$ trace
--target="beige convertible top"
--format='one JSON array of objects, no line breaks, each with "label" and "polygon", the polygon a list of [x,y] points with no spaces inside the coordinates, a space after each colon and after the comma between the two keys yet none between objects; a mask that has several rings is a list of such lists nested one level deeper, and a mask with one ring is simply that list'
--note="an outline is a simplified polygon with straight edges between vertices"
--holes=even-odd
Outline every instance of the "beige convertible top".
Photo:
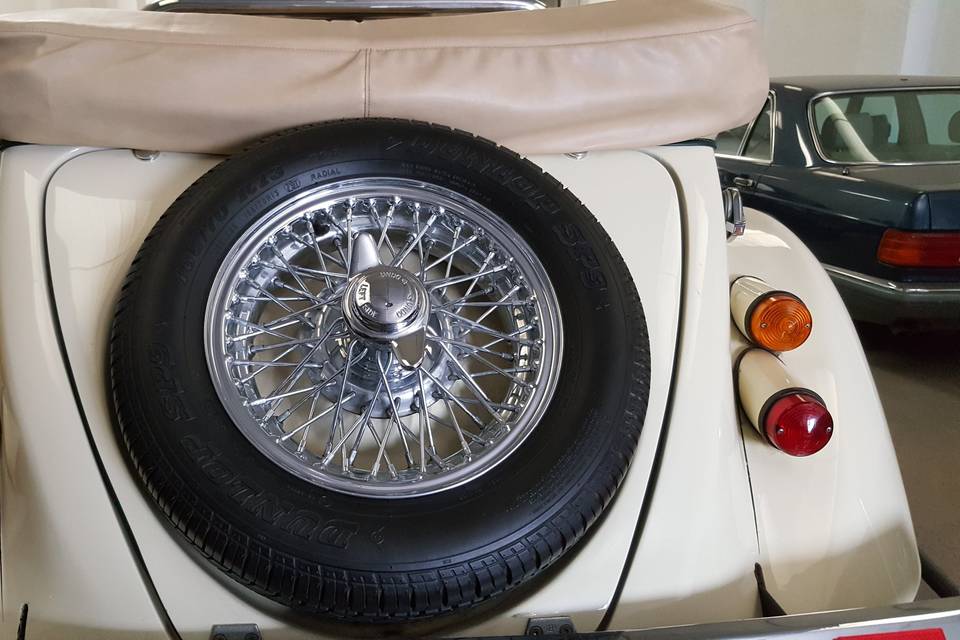
[{"label": "beige convertible top", "polygon": [[471,131],[526,154],[636,148],[705,137],[747,122],[762,108],[768,81],[757,24],[740,11],[702,0],[620,0],[574,8],[472,15],[403,18],[350,22],[228,15],[157,13],[102,9],[77,9],[0,15],[0,138],[24,142],[221,153],[233,151],[264,135],[294,125],[347,117],[382,116],[425,120]]}]

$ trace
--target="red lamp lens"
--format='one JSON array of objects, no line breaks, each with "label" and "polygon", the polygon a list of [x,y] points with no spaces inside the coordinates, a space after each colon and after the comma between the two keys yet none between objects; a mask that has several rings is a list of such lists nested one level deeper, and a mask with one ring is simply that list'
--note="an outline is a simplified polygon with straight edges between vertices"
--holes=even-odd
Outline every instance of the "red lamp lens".
[{"label": "red lamp lens", "polygon": [[808,393],[794,392],[777,399],[768,410],[764,419],[764,429],[768,439],[776,447],[787,454],[795,456],[809,456],[821,450],[829,441],[833,432],[833,420],[828,410],[819,399]]},{"label": "red lamp lens", "polygon": [[889,229],[883,235],[878,249],[877,258],[879,262],[895,266],[914,267],[960,267],[960,233],[952,232],[912,232]]}]

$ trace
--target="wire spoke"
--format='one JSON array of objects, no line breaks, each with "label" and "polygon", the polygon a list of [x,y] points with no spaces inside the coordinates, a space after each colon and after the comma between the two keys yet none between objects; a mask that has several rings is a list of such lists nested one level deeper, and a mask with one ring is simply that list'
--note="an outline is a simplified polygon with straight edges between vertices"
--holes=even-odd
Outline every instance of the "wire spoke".
[{"label": "wire spoke", "polygon": [[467,325],[470,329],[504,340],[524,345],[534,345],[538,343],[534,340],[517,337],[522,334],[534,329],[534,325],[529,325],[509,334],[495,330],[446,310],[438,309],[437,311],[452,318],[457,322]]},{"label": "wire spoke", "polygon": [[[423,226],[418,228],[416,232],[402,249],[395,255],[390,264],[395,267],[400,265],[406,257],[417,245],[427,231],[431,227],[438,217],[437,213],[432,213]],[[442,208],[439,208],[440,213],[442,213]]]},{"label": "wire spoke", "polygon": [[432,280],[428,280],[424,283],[429,291],[464,282],[469,282],[473,283],[483,276],[487,276],[507,269],[509,265],[503,264],[472,274],[467,274],[459,276],[454,276],[447,278],[440,278]]},{"label": "wire spoke", "polygon": [[430,339],[446,344],[455,346],[466,351],[478,353],[486,353],[508,361],[513,361],[515,358],[513,354],[493,350],[486,347],[454,339],[442,337],[432,333]]},{"label": "wire spoke", "polygon": [[398,415],[398,403],[394,395],[387,376],[386,371],[391,365],[393,361],[393,354],[389,352],[386,366],[383,365],[378,357],[377,362],[380,372],[382,381],[386,389],[390,404],[389,415],[396,426],[402,442],[406,459],[409,466],[413,466],[413,461],[410,453],[410,449],[405,434],[405,426]]},{"label": "wire spoke", "polygon": [[457,396],[453,395],[435,376],[425,369],[421,369],[425,375],[433,381],[437,385],[437,389],[472,419],[481,428],[486,427],[486,423],[479,418],[464,405]]},{"label": "wire spoke", "polygon": [[[484,373],[497,373],[509,379],[515,383],[523,387],[532,388],[533,385],[510,372],[492,363],[475,352],[471,352],[466,355],[479,361],[493,370]],[[470,374],[470,377],[474,379],[479,376],[475,374]]]},{"label": "wire spoke", "polygon": [[426,270],[429,270],[446,261],[447,263],[445,270],[445,278],[449,278],[452,265],[452,260],[455,254],[474,243],[479,237],[474,235],[458,246],[457,241],[460,232],[460,228],[456,228],[453,240],[453,248],[449,251],[433,261],[433,262],[427,265]]}]

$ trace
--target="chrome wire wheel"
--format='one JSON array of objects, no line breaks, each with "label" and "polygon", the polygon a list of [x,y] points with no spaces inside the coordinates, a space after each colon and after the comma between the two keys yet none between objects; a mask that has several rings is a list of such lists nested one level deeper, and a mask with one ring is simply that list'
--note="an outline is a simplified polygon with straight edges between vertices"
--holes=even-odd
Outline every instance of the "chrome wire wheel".
[{"label": "chrome wire wheel", "polygon": [[349,494],[372,497],[413,497],[447,490],[480,476],[510,455],[536,427],[553,394],[561,364],[562,332],[558,301],[543,266],[525,241],[497,216],[470,198],[431,184],[396,178],[367,178],[344,181],[299,193],[261,217],[234,245],[216,276],[207,301],[204,336],[207,362],[217,394],[236,426],[263,454],[289,472],[316,485]]}]

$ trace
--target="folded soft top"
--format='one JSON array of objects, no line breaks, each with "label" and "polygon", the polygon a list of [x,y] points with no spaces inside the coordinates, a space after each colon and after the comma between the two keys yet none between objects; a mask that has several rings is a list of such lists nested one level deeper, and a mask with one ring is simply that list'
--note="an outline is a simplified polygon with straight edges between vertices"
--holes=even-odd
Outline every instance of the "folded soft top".
[{"label": "folded soft top", "polygon": [[0,138],[24,142],[222,153],[236,150],[261,136],[293,125],[350,117],[397,117],[430,121],[468,130],[526,154],[636,148],[710,136],[748,121],[759,111],[768,88],[758,26],[738,10],[700,0],[618,0],[575,8],[473,15],[405,18],[351,22],[226,15],[158,13],[102,9],[77,9],[0,15]]}]

